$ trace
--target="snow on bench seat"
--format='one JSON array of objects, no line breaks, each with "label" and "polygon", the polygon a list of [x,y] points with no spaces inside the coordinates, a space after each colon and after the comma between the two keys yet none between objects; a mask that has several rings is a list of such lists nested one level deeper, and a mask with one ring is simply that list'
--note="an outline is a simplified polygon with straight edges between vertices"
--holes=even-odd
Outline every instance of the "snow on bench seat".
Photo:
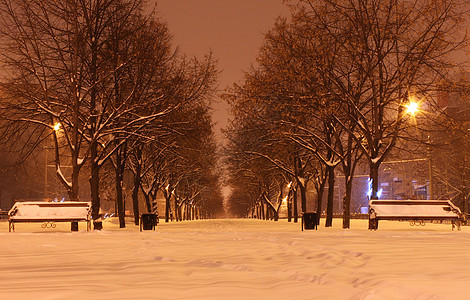
[{"label": "snow on bench seat", "polygon": [[377,229],[378,225],[378,220],[404,220],[417,221],[450,220],[453,222],[459,222],[462,218],[462,213],[458,207],[453,204],[450,200],[371,200],[369,203],[369,229]]},{"label": "snow on bench seat", "polygon": [[382,217],[409,217],[420,216],[422,217],[427,216],[432,217],[451,218],[458,217],[461,213],[460,209],[447,200],[440,201],[440,200],[431,201],[425,200],[370,200],[370,208],[374,210],[376,216]]},{"label": "snow on bench seat", "polygon": [[70,222],[87,221],[89,224],[91,211],[91,202],[33,202],[29,202],[16,202],[8,213],[10,226],[10,232],[14,227],[14,223],[21,222]]}]

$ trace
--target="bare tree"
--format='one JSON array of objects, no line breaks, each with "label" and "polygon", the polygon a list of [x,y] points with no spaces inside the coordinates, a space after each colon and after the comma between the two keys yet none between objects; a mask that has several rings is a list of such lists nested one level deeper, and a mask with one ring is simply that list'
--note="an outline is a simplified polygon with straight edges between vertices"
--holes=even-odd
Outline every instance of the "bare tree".
[{"label": "bare tree", "polygon": [[443,74],[444,68],[450,67],[448,55],[462,44],[458,37],[462,10],[457,1],[434,2],[422,1],[372,1],[358,0],[338,1],[334,0],[320,1],[296,1],[292,6],[293,12],[290,23],[280,18],[274,29],[268,33],[259,58],[259,67],[249,73],[238,97],[245,97],[247,103],[251,102],[258,107],[258,115],[263,116],[266,109],[276,110],[275,116],[280,123],[296,130],[282,130],[293,140],[316,155],[330,170],[330,193],[332,193],[333,177],[332,167],[341,163],[345,177],[346,191],[343,203],[343,228],[349,228],[350,201],[353,175],[356,166],[363,155],[369,165],[372,184],[372,198],[377,198],[379,166],[390,153],[400,138],[399,132],[407,126],[406,106],[410,103],[411,96],[431,96]]},{"label": "bare tree", "polygon": [[[93,217],[95,221],[99,218],[100,201],[99,188],[100,169],[113,154],[118,153],[116,160],[117,191],[120,189],[126,154],[127,141],[145,137],[147,127],[184,104],[207,96],[215,80],[214,62],[210,56],[203,60],[187,59],[172,52],[166,27],[152,16],[142,16],[144,1],[86,0],[71,0],[62,2],[29,0],[17,1],[1,1],[2,24],[3,60],[7,72],[2,85],[5,91],[2,103],[2,111],[8,120],[43,126],[51,132],[54,139],[56,172],[60,180],[68,188],[70,199],[78,199],[78,173],[87,161],[90,165],[90,182]],[[62,141],[66,142],[68,155],[72,169],[72,177],[69,182],[60,168],[63,159],[59,151]]]},{"label": "bare tree", "polygon": [[[442,77],[444,68],[450,67],[449,54],[460,46],[459,31],[461,22],[462,4],[457,1],[447,1],[433,2],[416,0],[412,1],[397,1],[393,0],[376,2],[357,0],[341,1],[330,0],[322,2],[302,1],[298,7],[298,17],[300,28],[304,31],[324,38],[330,43],[321,45],[315,44],[320,54],[325,53],[324,47],[335,50],[330,55],[327,64],[317,64],[316,69],[322,79],[322,84],[344,103],[345,114],[354,121],[354,127],[350,124],[345,124],[344,129],[349,130],[368,161],[372,183],[372,198],[377,198],[379,166],[395,146],[399,137],[399,133],[406,124],[406,106],[410,101],[411,96],[425,96],[424,101],[432,99],[431,94]],[[313,56],[307,51],[304,56]]]}]

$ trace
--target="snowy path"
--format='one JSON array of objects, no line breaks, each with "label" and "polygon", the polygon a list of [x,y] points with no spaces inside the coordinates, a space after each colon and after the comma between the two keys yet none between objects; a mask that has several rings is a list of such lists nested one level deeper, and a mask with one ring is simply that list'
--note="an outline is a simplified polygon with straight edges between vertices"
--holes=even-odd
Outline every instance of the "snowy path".
[{"label": "snowy path", "polygon": [[68,232],[70,224],[60,225],[55,229],[42,229],[39,224],[18,224],[16,233],[8,233],[8,224],[0,221],[0,299],[257,299],[470,299],[468,288],[470,281],[470,227],[464,227],[461,232],[451,231],[451,226],[430,224],[423,227],[410,227],[407,223],[383,222],[377,232],[367,231],[367,221],[354,219],[351,230],[341,230],[338,219],[332,228],[300,232],[300,224],[253,220],[209,220],[189,222],[160,224],[155,232],[138,232],[138,228],[131,225],[126,230],[119,230],[115,224],[105,223],[103,232]]}]

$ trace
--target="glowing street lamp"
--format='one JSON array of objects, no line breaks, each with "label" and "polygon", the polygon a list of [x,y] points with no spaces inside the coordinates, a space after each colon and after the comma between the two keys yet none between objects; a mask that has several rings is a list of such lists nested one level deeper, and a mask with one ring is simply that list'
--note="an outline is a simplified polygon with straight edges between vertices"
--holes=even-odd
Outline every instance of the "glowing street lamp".
[{"label": "glowing street lamp", "polygon": [[407,113],[414,116],[418,111],[419,109],[419,104],[417,102],[411,101],[406,105],[407,109]]},{"label": "glowing street lamp", "polygon": [[60,128],[61,127],[60,123],[56,123],[56,125],[55,123],[53,127],[54,131],[56,131],[57,132]]},{"label": "glowing street lamp", "polygon": [[285,196],[282,200],[282,204],[285,204],[283,205],[287,204],[288,196]]}]

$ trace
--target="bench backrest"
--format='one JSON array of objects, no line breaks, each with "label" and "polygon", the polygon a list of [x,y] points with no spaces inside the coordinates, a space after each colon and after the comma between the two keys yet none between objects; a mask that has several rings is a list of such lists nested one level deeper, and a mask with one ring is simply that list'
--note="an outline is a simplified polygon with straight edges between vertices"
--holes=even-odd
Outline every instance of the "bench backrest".
[{"label": "bench backrest", "polygon": [[89,219],[91,212],[91,202],[70,202],[16,202],[10,210],[8,214],[10,219],[54,219],[58,220],[63,219]]},{"label": "bench backrest", "polygon": [[442,218],[460,218],[462,215],[461,210],[449,200],[371,200],[369,203],[369,211],[377,217],[419,217]]}]

